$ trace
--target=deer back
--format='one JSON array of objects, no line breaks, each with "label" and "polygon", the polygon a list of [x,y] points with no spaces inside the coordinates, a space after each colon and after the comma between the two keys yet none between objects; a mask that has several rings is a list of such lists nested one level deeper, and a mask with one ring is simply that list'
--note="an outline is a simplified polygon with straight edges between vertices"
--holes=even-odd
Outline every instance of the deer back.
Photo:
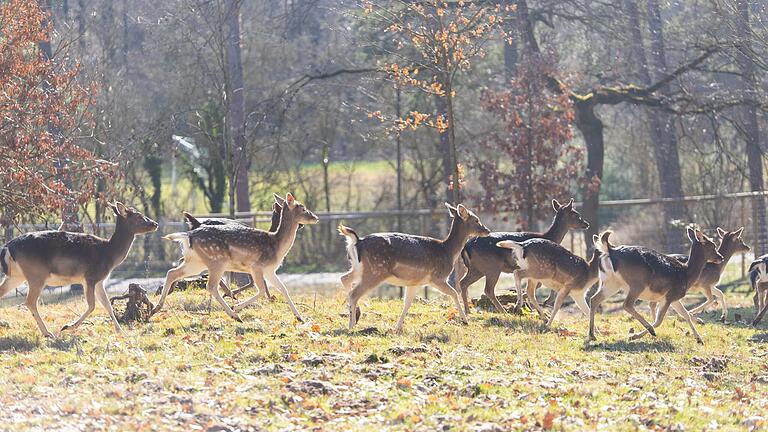
[{"label": "deer back", "polygon": [[101,279],[111,271],[113,266],[108,261],[109,257],[105,252],[108,240],[93,235],[60,231],[42,231],[29,233],[16,237],[6,244],[7,252],[20,268],[26,278],[39,278],[44,279],[51,275],[59,276],[65,278]]},{"label": "deer back", "polygon": [[450,275],[453,265],[453,260],[441,240],[429,237],[397,233],[377,233],[360,238],[356,245],[360,261],[366,271],[377,273],[384,276],[396,278],[400,280],[413,282],[425,280],[430,276]]},{"label": "deer back", "polygon": [[227,268],[249,270],[255,265],[263,265],[279,261],[277,254],[277,244],[274,234],[239,224],[232,223],[221,225],[203,225],[187,233],[189,244],[189,250],[198,256],[208,266],[220,265]]},{"label": "deer back", "polygon": [[[517,262],[521,269],[521,277],[528,277],[543,281],[553,281],[560,285],[576,285],[583,286],[590,277],[589,264],[582,258],[574,254],[559,244],[546,239],[534,238],[520,243],[520,253],[523,262]],[[596,280],[597,273],[593,276]]]}]

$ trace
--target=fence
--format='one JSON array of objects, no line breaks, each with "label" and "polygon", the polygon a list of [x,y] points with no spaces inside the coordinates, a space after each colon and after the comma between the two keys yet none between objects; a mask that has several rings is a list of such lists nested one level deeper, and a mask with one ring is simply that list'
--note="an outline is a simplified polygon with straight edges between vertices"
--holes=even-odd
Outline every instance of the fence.
[{"label": "fence", "polygon": [[[671,202],[685,206],[686,221],[698,222],[708,234],[715,235],[716,226],[731,230],[745,226],[744,238],[749,245],[761,245],[759,251],[764,249],[768,235],[765,226],[758,225],[755,231],[752,207],[763,202],[768,192],[688,197],[674,200],[650,199],[602,201],[599,216],[601,228],[611,227],[616,233],[611,239],[618,244],[641,244],[666,252],[685,252],[689,248],[683,223],[664,223],[663,206]],[[348,264],[343,240],[336,232],[336,226],[341,222],[351,226],[362,235],[378,232],[395,231],[440,237],[445,236],[450,225],[446,209],[435,210],[414,210],[362,212],[319,212],[320,223],[301,230],[298,234],[294,247],[288,255],[281,271],[289,273],[310,273],[322,271],[346,271]],[[187,229],[181,220],[162,220],[157,232],[138,238],[124,263],[112,273],[114,279],[161,277],[180,257],[178,244],[160,239],[163,235]],[[516,225],[517,215],[507,213],[481,214],[481,220],[494,231],[513,231],[519,229]],[[583,233],[571,231],[562,244],[578,255],[585,256],[587,249]],[[728,281],[742,277],[754,254],[747,254],[732,258]],[[271,212],[255,212],[235,215],[239,219],[266,230],[270,223]],[[20,233],[50,228],[36,225],[23,225],[6,231],[6,240]],[[87,230],[106,237],[111,234],[114,224],[106,223],[99,226],[86,226]],[[676,247],[668,248],[669,244],[663,236],[671,230],[674,234]],[[550,220],[542,220],[538,227],[543,230],[549,224]]]}]

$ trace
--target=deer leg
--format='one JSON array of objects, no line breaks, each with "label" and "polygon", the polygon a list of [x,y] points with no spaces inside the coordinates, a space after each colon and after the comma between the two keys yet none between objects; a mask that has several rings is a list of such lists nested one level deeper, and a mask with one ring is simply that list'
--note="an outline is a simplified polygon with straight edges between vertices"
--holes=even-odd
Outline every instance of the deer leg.
[{"label": "deer leg", "polygon": [[38,301],[44,287],[45,280],[28,280],[29,288],[25,303],[26,306],[29,310],[36,322],[40,330],[45,337],[54,338],[54,336],[48,329],[41,317],[38,311]]},{"label": "deer leg", "polygon": [[103,280],[95,284],[95,293],[97,298],[104,308],[108,313],[113,323],[116,332],[120,334],[124,334],[124,332],[118,321],[116,317],[111,303],[108,298],[106,291],[104,287]]},{"label": "deer leg", "polygon": [[254,269],[250,274],[253,281],[257,281],[258,290],[256,294],[245,300],[235,305],[233,308],[234,311],[238,312],[244,308],[254,303],[263,296],[266,291],[266,287],[267,285],[262,272]]},{"label": "deer leg", "polygon": [[529,302],[533,305],[535,309],[539,314],[541,318],[547,320],[545,312],[538,303],[535,293],[536,287],[538,287],[538,281],[533,280],[528,278],[527,285],[527,294]]},{"label": "deer leg", "polygon": [[455,289],[445,280],[439,280],[437,281],[433,281],[432,286],[433,286],[444,294],[447,295],[453,299],[463,323],[466,324],[468,323],[467,317],[465,313],[461,303],[459,299],[459,295]]},{"label": "deer leg", "polygon": [[[662,322],[664,318],[671,303],[667,301],[664,301],[660,309],[659,308],[656,314],[655,313],[654,321],[652,325],[656,329]],[[648,330],[644,329],[638,333],[631,336],[629,340],[636,340],[642,337],[646,334],[648,334]]]},{"label": "deer leg", "polygon": [[469,287],[483,276],[483,274],[477,270],[469,267],[467,273],[461,278],[460,285],[461,295],[465,310],[465,314],[470,314],[471,310],[469,302],[468,293]]},{"label": "deer leg", "polygon": [[349,329],[351,330],[357,322],[361,313],[360,308],[356,305],[362,296],[379,286],[385,278],[380,276],[374,276],[369,273],[363,273],[360,282],[355,287],[350,290],[348,295],[349,317]]},{"label": "deer leg", "polygon": [[513,274],[513,278],[515,285],[517,293],[516,304],[514,309],[516,313],[521,313],[522,309],[523,301],[523,294],[522,283],[519,276],[516,270]]},{"label": "deer leg", "polygon": [[768,303],[765,302],[765,299],[760,292],[762,300],[762,305],[760,309],[755,317],[752,322],[752,325],[755,326],[762,320],[763,316],[766,312],[768,309]]},{"label": "deer leg", "polygon": [[303,323],[304,321],[296,307],[293,302],[285,286],[282,282],[273,271],[272,271],[265,275],[267,280],[274,285],[281,293],[285,298],[288,303],[290,308],[298,321]]},{"label": "deer leg", "polygon": [[649,304],[651,318],[655,319],[655,318],[657,315],[657,302],[653,301],[652,300]]},{"label": "deer leg", "polygon": [[405,293],[403,309],[400,317],[396,325],[395,330],[397,333],[401,333],[403,328],[404,320],[413,301],[415,297],[417,290],[420,287],[414,286],[408,286]]},{"label": "deer leg", "polygon": [[691,316],[689,312],[685,308],[682,303],[678,300],[679,301],[672,302],[671,307],[682,317],[687,321],[694,335],[696,340],[699,344],[703,344],[701,337],[696,329]]},{"label": "deer leg", "polygon": [[95,309],[95,285],[92,281],[87,281],[86,286],[85,292],[85,296],[87,304],[87,308],[85,312],[76,320],[70,323],[64,325],[61,329],[62,332],[69,330],[74,330],[78,328],[84,321]]},{"label": "deer leg", "polygon": [[588,339],[593,341],[596,340],[595,333],[595,327],[594,320],[596,311],[598,307],[603,301],[612,296],[619,290],[618,286],[614,285],[614,283],[606,283],[606,280],[600,279],[598,288],[594,295],[590,298],[589,311],[589,317],[590,319]]},{"label": "deer leg", "polygon": [[174,282],[175,282],[183,278],[199,274],[205,270],[205,267],[202,263],[192,262],[184,260],[178,266],[171,269],[167,272],[161,296],[157,304],[152,311],[152,316],[162,309],[166,298]]},{"label": "deer leg", "polygon": [[589,316],[589,306],[587,305],[585,297],[587,293],[587,290],[582,291],[578,291],[572,290],[570,296],[574,301],[584,316]]},{"label": "deer leg", "polygon": [[551,326],[565,299],[568,295],[570,293],[570,289],[564,287],[561,290],[557,291],[557,296],[554,303],[550,318],[547,323],[547,327]]},{"label": "deer leg", "polygon": [[558,294],[558,291],[551,289],[548,296],[542,304],[545,307],[555,302]]},{"label": "deer leg", "polygon": [[642,288],[638,289],[634,289],[630,288],[624,301],[623,306],[624,310],[640,322],[648,331],[652,336],[656,337],[655,331],[651,325],[642,315],[638,313],[634,306],[635,301],[637,300],[640,292],[642,292]]},{"label": "deer leg", "polygon": [[223,271],[220,269],[213,269],[209,268],[209,275],[206,286],[207,291],[210,293],[211,297],[217,301],[223,308],[228,316],[238,322],[242,322],[242,319],[237,314],[226,302],[222,297],[218,290],[218,286],[222,276]]},{"label": "deer leg", "polygon": [[720,303],[722,310],[720,321],[725,322],[728,316],[728,311],[727,304],[725,300],[724,293],[720,289],[716,287],[712,287],[712,292],[717,299],[718,303]]},{"label": "deer leg", "polygon": [[499,278],[500,274],[498,273],[491,274],[487,274],[485,280],[485,285],[484,292],[491,302],[495,308],[498,313],[506,314],[507,312],[498,300],[495,294],[495,287]]},{"label": "deer leg", "polygon": [[704,311],[706,308],[708,306],[715,301],[715,297],[713,296],[712,287],[704,287],[704,293],[706,297],[706,301],[705,302],[689,311],[690,315],[695,315]]},{"label": "deer leg", "polygon": [[2,283],[0,283],[0,298],[4,297],[6,294],[22,285],[24,282],[26,280],[22,277],[6,276],[2,279]]}]

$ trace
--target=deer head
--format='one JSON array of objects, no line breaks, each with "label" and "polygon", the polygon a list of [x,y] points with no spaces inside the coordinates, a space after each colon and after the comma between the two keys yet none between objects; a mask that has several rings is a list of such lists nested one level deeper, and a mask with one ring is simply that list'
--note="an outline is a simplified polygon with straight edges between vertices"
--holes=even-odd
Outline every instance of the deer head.
[{"label": "deer head", "polygon": [[297,221],[299,225],[316,224],[319,222],[319,218],[311,211],[304,206],[301,202],[297,201],[293,195],[289,192],[284,199],[277,194],[273,194],[276,202],[282,209],[283,216],[288,216],[293,220]]},{"label": "deer head", "polygon": [[744,228],[742,227],[735,231],[731,232],[726,231],[718,227],[717,230],[718,237],[721,239],[719,251],[723,256],[743,252],[747,252],[751,250],[749,246],[745,244],[742,238],[742,235]]},{"label": "deer head", "polygon": [[136,209],[132,207],[126,207],[122,202],[116,202],[114,203],[108,203],[109,206],[113,211],[116,217],[116,225],[124,229],[132,234],[142,234],[156,231],[158,227],[158,223],[144,215]]},{"label": "deer head", "polygon": [[473,236],[484,237],[490,235],[490,230],[481,222],[476,214],[467,209],[462,203],[455,207],[451,206],[448,202],[444,204],[448,208],[450,216],[457,222],[461,223],[465,230],[468,236]]},{"label": "deer head", "polygon": [[573,207],[573,199],[564,205],[560,204],[556,199],[552,199],[552,206],[556,213],[556,219],[560,218],[568,229],[588,229],[590,225],[582,217]]},{"label": "deer head", "polygon": [[695,230],[688,228],[687,233],[689,239],[692,243],[691,254],[691,261],[693,258],[693,254],[698,252],[705,262],[711,262],[717,264],[723,263],[723,256],[718,252],[717,247],[713,240],[707,236],[698,228]]}]

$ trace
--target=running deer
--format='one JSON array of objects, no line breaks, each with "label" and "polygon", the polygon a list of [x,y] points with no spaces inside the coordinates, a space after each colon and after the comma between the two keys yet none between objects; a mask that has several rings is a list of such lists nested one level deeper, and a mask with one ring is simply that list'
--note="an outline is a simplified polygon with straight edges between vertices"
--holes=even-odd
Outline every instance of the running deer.
[{"label": "running deer", "polygon": [[755,316],[751,325],[756,326],[760,322],[768,307],[768,254],[756,258],[750,265],[748,272],[751,287],[755,292],[753,299],[755,309]]},{"label": "running deer", "polygon": [[402,331],[403,323],[419,286],[430,285],[454,300],[463,322],[467,322],[466,316],[462,308],[457,291],[448,283],[448,278],[453,270],[453,265],[469,237],[474,236],[486,236],[491,232],[482,224],[477,215],[460,203],[456,208],[446,203],[452,222],[448,236],[442,240],[421,236],[398,233],[377,233],[360,238],[355,231],[340,224],[338,230],[346,239],[348,256],[352,265],[351,270],[341,277],[341,282],[348,292],[349,318],[349,329],[353,328],[360,316],[360,310],[357,304],[361,297],[385,282],[407,287],[402,313],[396,325],[396,331]]},{"label": "running deer", "polygon": [[116,224],[114,233],[109,240],[88,234],[59,231],[43,231],[24,234],[9,241],[0,251],[0,264],[5,275],[0,286],[0,298],[26,281],[29,287],[25,303],[35,320],[42,334],[47,337],[54,337],[42,319],[38,311],[38,301],[44,287],[80,283],[84,284],[87,309],[77,320],[63,326],[61,331],[73,330],[79,327],[94,310],[96,297],[107,311],[118,334],[123,332],[115,316],[104,286],[114,268],[121,264],[130,250],[136,235],[155,231],[159,225],[135,209],[118,202],[110,205],[116,217]]},{"label": "running deer", "polygon": [[[570,296],[585,316],[589,315],[589,308],[586,303],[585,297],[588,289],[598,280],[598,274],[600,251],[595,249],[591,258],[588,262],[558,244],[546,239],[536,238],[520,242],[508,240],[498,242],[497,246],[501,248],[510,249],[519,268],[514,271],[518,292],[522,292],[521,283],[527,279],[527,296],[541,317],[545,318],[545,313],[536,300],[535,288],[542,283],[558,293],[547,326],[551,326],[566,297]],[[598,240],[596,235],[593,240]]]},{"label": "running deer", "polygon": [[[180,242],[184,258],[178,266],[169,270],[166,276],[161,297],[152,314],[161,310],[171,285],[179,279],[208,271],[207,290],[221,305],[229,316],[238,321],[242,321],[236,313],[255,302],[261,295],[261,291],[266,289],[265,282],[269,281],[283,294],[297,320],[304,321],[292,301],[285,287],[275,273],[292,247],[300,224],[315,224],[319,221],[318,217],[288,193],[285,200],[275,194],[275,200],[282,208],[279,226],[275,232],[269,232],[238,224],[212,225],[202,225],[190,231],[174,233],[164,236],[164,239]],[[218,284],[225,270],[250,274],[260,291],[255,295],[231,308],[222,298],[218,290]]]},{"label": "running deer", "polygon": [[[212,225],[243,224],[237,220],[226,218],[206,218],[201,221],[196,218],[187,212],[183,212],[189,230],[192,230],[202,225]],[[224,296],[228,296],[234,299],[237,294],[254,286],[254,281],[250,280],[247,284],[234,290],[231,290],[226,278],[222,278],[220,282],[220,288],[225,292]],[[272,206],[271,223],[268,232],[275,232],[279,226],[282,208],[276,201]],[[269,299],[275,298],[270,294],[268,289],[264,289],[266,290],[259,292]],[[299,229],[303,228],[303,224],[299,224]],[[266,287],[266,281],[261,285]]]},{"label": "running deer", "polygon": [[[722,291],[717,286],[728,262],[734,254],[748,252],[751,248],[742,240],[743,227],[735,231],[731,232],[725,231],[718,227],[717,232],[721,242],[718,251],[723,257],[723,262],[719,264],[711,263],[707,263],[704,267],[700,276],[693,285],[689,288],[689,292],[694,291],[699,291],[704,293],[707,299],[704,303],[696,307],[689,311],[690,315],[695,315],[701,312],[717,298],[722,310],[720,321],[725,322],[728,314],[727,305]],[[670,256],[682,262],[686,262],[689,256],[682,254],[670,254]],[[650,302],[651,316],[655,318],[656,308],[656,302]]]},{"label": "running deer", "polygon": [[[595,340],[594,316],[596,309],[603,301],[622,289],[626,289],[627,296],[623,304],[624,309],[642,324],[645,329],[629,338],[634,341],[648,333],[656,337],[654,328],[660,326],[669,306],[688,322],[697,342],[703,342],[693,323],[691,316],[681,302],[688,290],[699,278],[705,265],[709,262],[718,264],[724,261],[714,242],[698,229],[694,230],[689,228],[687,234],[691,244],[688,261],[684,263],[648,248],[637,246],[614,246],[609,241],[610,231],[603,232],[599,246],[603,254],[600,259],[599,288],[590,301],[590,316],[589,339]],[[662,306],[658,309],[653,325],[647,322],[635,309],[634,304],[639,298],[648,301],[660,302]]]},{"label": "running deer", "polygon": [[[553,222],[545,232],[494,232],[488,236],[471,239],[463,249],[461,256],[467,270],[460,282],[460,288],[466,314],[470,313],[468,294],[469,286],[481,278],[485,277],[485,293],[500,314],[506,312],[495,295],[495,288],[501,273],[513,273],[519,268],[513,256],[507,251],[496,246],[498,242],[510,240],[520,242],[535,238],[543,238],[559,244],[570,229],[587,229],[589,225],[573,207],[573,199],[563,206],[553,198],[552,206],[556,213]],[[515,308],[518,313],[522,307],[522,292],[518,289],[517,302]]]}]

